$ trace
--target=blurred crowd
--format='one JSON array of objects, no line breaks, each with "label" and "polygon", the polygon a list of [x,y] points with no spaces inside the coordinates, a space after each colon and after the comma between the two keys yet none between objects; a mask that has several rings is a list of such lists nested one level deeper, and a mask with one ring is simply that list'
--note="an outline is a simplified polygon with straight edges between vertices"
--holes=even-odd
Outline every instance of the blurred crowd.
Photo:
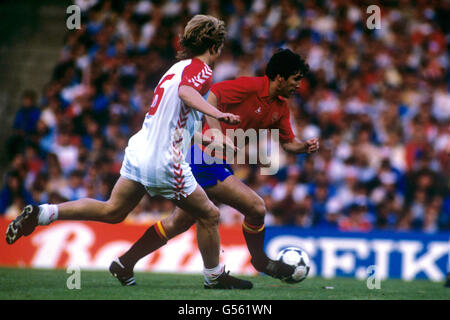
[{"label": "blurred crowd", "polygon": [[[82,9],[82,29],[68,31],[50,82],[43,88],[24,92],[7,145],[9,165],[0,194],[0,212],[12,218],[28,203],[54,203],[88,197],[106,201],[118,176],[128,138],[139,130],[152,98],[153,90],[163,73],[174,63],[180,34],[189,19],[199,13],[215,15],[227,23],[228,36],[223,53],[214,70],[214,82],[241,76],[263,76],[266,62],[277,48],[287,47],[301,54],[309,63],[311,71],[303,80],[297,94],[290,101],[292,126],[298,138],[320,137],[321,149],[316,155],[295,155],[282,153],[279,158],[280,171],[274,176],[261,175],[257,166],[245,165],[234,166],[236,175],[248,184],[265,200],[268,211],[266,225],[295,225],[306,228],[320,227],[351,231],[387,230],[435,232],[450,229],[450,74],[449,70],[450,0],[383,1],[379,6],[381,13],[381,29],[369,29],[366,22],[370,14],[365,11],[373,1],[245,0],[224,1],[184,0],[135,1],[113,0],[74,0]],[[173,203],[162,198],[145,197],[127,220],[149,222],[161,218],[173,211]],[[228,224],[241,224],[242,216],[232,208],[220,205],[222,222]]]}]

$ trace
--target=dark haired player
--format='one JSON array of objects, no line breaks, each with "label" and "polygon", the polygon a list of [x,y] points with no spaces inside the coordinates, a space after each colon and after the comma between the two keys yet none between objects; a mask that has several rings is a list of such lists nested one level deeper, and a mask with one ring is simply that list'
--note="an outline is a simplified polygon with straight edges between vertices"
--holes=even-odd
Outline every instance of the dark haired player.
[{"label": "dark haired player", "polygon": [[[229,112],[240,116],[241,121],[239,125],[221,123],[210,117],[206,117],[210,128],[220,128],[223,134],[228,129],[279,129],[281,145],[285,151],[295,153],[315,153],[320,146],[317,138],[301,141],[295,137],[290,125],[289,109],[286,100],[298,89],[301,78],[308,72],[309,67],[300,56],[287,49],[275,53],[270,60],[266,68],[266,75],[262,77],[243,77],[215,84],[211,87],[208,102],[223,112]],[[264,200],[249,187],[235,177],[229,164],[207,163],[197,164],[191,162],[191,168],[197,181],[204,189],[210,198],[230,206],[244,214],[243,232],[251,257],[251,261],[256,270],[263,272],[275,278],[282,279],[291,276],[294,271],[294,267],[268,258],[264,251],[264,240],[265,236],[264,221],[266,210]],[[134,280],[133,269],[138,260],[161,247],[170,239],[190,228],[196,222],[193,218],[182,210],[177,208],[174,214],[158,222],[148,229],[142,237],[133,245],[131,249],[119,258],[119,262],[124,266],[123,271],[118,278],[125,285],[130,278]],[[202,152],[197,145],[192,145],[191,154],[195,152]],[[205,126],[204,132],[209,128]]]}]

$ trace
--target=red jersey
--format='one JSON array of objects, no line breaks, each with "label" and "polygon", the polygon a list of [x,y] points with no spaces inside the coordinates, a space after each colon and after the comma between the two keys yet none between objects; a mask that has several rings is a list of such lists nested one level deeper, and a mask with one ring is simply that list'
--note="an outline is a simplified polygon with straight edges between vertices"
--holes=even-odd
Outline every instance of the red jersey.
[{"label": "red jersey", "polygon": [[[279,97],[274,101],[270,101],[269,92],[269,80],[267,76],[261,77],[241,77],[234,80],[229,80],[217,83],[211,86],[211,90],[217,98],[217,106],[220,111],[227,113],[232,113],[240,116],[241,122],[236,125],[231,125],[220,122],[223,134],[226,134],[226,129],[236,129],[240,128],[244,130],[251,129],[279,129],[280,139],[281,143],[291,142],[295,137],[291,127],[290,121],[289,108],[287,102],[284,98]],[[203,132],[210,128],[206,122]]]}]

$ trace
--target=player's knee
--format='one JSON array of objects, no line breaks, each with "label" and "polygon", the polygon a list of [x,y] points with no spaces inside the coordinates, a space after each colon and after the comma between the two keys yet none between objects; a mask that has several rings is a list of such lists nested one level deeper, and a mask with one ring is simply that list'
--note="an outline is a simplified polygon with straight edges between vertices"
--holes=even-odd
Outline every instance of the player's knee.
[{"label": "player's knee", "polygon": [[249,212],[246,214],[252,218],[257,219],[264,219],[266,212],[266,208],[264,200],[261,197],[257,196],[252,202]]},{"label": "player's knee", "polygon": [[209,227],[215,227],[219,224],[220,216],[220,212],[217,206],[216,206],[211,202],[210,202],[205,210],[205,214],[202,215],[198,220],[198,222]]},{"label": "player's knee", "polygon": [[124,214],[123,210],[119,207],[112,205],[114,204],[107,203],[107,204],[104,211],[104,222],[112,224],[116,224],[122,222],[125,218],[127,215],[126,213]]}]

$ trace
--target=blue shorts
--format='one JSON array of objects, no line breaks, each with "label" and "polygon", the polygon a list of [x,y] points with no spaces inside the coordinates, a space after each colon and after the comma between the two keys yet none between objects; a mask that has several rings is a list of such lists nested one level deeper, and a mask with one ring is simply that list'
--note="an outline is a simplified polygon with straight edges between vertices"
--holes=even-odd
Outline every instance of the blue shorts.
[{"label": "blue shorts", "polygon": [[[193,174],[198,183],[204,188],[212,187],[217,184],[217,181],[223,181],[229,176],[234,174],[234,172],[229,164],[224,163],[222,164],[213,162],[214,157],[212,158],[201,151],[201,149],[196,145],[192,145],[187,155],[186,160],[189,164],[191,168]],[[209,160],[207,164],[205,161],[205,158]]]}]

